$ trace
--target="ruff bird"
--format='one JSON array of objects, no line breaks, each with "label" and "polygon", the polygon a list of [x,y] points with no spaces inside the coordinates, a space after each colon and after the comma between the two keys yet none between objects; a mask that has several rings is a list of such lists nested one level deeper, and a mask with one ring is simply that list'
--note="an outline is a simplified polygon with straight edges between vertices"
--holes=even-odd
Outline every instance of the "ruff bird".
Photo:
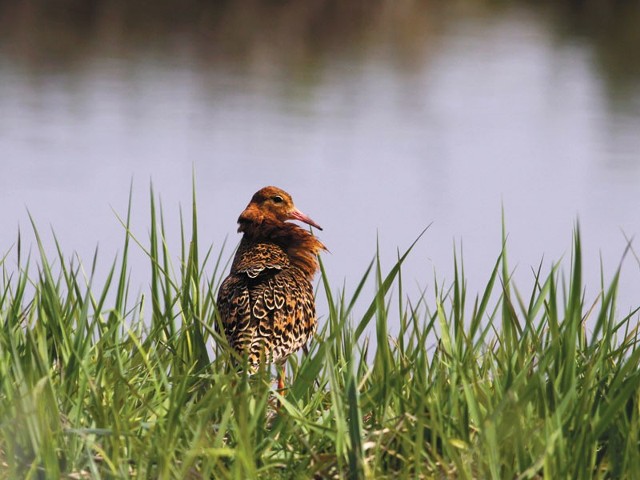
[{"label": "ruff bird", "polygon": [[[275,362],[282,367],[287,357],[306,345],[315,332],[317,323],[312,282],[318,268],[317,254],[326,248],[311,232],[289,221],[301,221],[321,231],[321,227],[295,207],[290,194],[276,187],[268,186],[256,192],[238,219],[238,229],[243,235],[232,264],[230,272],[219,289],[217,304],[222,327],[231,347],[241,354],[247,355],[251,368],[255,371],[261,359]],[[284,389],[284,368],[280,368],[277,388]]]}]

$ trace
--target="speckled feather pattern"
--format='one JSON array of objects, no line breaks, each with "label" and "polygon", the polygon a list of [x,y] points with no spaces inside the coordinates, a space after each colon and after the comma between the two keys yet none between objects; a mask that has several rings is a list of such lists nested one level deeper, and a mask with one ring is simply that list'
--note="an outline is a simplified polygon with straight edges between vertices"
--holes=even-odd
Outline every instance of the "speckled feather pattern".
[{"label": "speckled feather pattern", "polygon": [[[255,368],[262,357],[280,363],[308,342],[315,332],[317,323],[312,281],[318,267],[316,254],[326,247],[308,231],[296,225],[268,215],[256,221],[247,221],[244,217],[255,218],[258,214],[252,210],[256,195],[239,219],[240,229],[244,234],[233,261],[230,273],[220,287],[217,303],[222,325],[230,346],[239,352],[248,354],[250,364]],[[289,197],[287,193],[273,187],[266,187]],[[258,210],[263,217],[265,212]]]}]

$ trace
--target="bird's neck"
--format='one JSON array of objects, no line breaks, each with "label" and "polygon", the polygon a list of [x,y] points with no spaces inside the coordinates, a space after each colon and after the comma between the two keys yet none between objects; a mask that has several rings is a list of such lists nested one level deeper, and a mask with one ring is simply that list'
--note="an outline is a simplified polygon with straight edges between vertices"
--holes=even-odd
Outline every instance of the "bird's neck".
[{"label": "bird's neck", "polygon": [[274,243],[284,250],[293,265],[302,271],[309,280],[313,278],[319,267],[316,255],[327,248],[317,238],[308,231],[292,223],[284,222],[273,223],[269,222],[262,222],[261,224],[251,223],[240,224],[239,231],[244,233],[242,241],[249,249],[251,244],[264,243]]}]

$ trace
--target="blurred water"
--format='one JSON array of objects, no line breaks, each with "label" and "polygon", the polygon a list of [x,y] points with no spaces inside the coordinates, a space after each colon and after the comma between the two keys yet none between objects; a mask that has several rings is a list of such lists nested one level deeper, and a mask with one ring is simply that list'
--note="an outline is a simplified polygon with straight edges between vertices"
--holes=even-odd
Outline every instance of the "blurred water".
[{"label": "blurred water", "polygon": [[[482,289],[501,248],[501,207],[505,208],[510,261],[524,293],[530,291],[532,266],[569,257],[573,227],[579,218],[583,242],[588,301],[594,301],[600,282],[600,258],[609,277],[618,265],[628,238],[639,233],[640,139],[640,37],[635,26],[640,18],[638,7],[569,10],[552,3],[535,7],[516,3],[496,8],[476,2],[382,2],[370,10],[312,1],[296,7],[256,1],[201,10],[197,3],[179,11],[162,2],[153,15],[114,2],[74,3],[54,14],[43,5],[0,6],[0,251],[8,252],[20,229],[29,238],[29,210],[52,252],[51,224],[65,252],[77,251],[87,264],[98,243],[104,272],[125,236],[114,212],[125,216],[129,186],[133,180],[133,229],[144,243],[148,235],[148,190],[150,180],[161,197],[173,247],[178,254],[179,205],[189,212],[192,170],[196,172],[201,240],[219,247],[227,236],[231,247],[237,242],[235,219],[256,189],[272,183],[293,194],[297,206],[325,228],[319,235],[332,252],[323,258],[334,284],[352,292],[379,244],[387,269],[425,226],[433,223],[409,260],[403,276],[410,293],[424,287],[432,299],[434,269],[440,279],[451,280],[453,245],[462,243],[470,295]],[[620,306],[625,311],[638,304],[639,263],[630,255],[624,262]],[[132,281],[144,291],[148,277],[143,254],[133,255]]]}]

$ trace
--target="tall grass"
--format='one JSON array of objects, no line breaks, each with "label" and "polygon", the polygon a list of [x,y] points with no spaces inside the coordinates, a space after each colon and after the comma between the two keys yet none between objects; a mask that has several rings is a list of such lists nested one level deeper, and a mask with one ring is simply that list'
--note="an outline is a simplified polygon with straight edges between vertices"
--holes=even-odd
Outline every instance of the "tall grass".
[{"label": "tall grass", "polygon": [[[98,259],[96,253],[88,268],[57,249],[55,258],[48,258],[35,225],[37,254],[25,256],[20,239],[2,260],[0,308],[0,477],[14,478],[633,478],[640,462],[638,314],[620,315],[615,308],[619,273],[602,286],[597,304],[585,304],[580,236],[576,230],[568,272],[559,265],[535,273],[535,287],[526,296],[511,282],[505,247],[499,255],[483,292],[474,297],[467,293],[463,262],[454,254],[454,281],[416,298],[405,298],[402,287],[402,264],[410,259],[410,247],[389,271],[382,270],[377,252],[351,294],[332,286],[323,268],[317,301],[329,310],[307,355],[289,359],[289,385],[283,396],[275,391],[268,367],[251,376],[231,368],[224,339],[215,334],[217,286],[227,270],[229,254],[199,248],[195,194],[189,228],[183,220],[179,265],[174,266],[165,240],[166,224],[151,192],[150,238],[138,240],[130,230],[130,209],[124,220],[123,251],[99,286],[94,279]],[[148,294],[132,297],[127,259],[132,248],[144,248],[152,268]],[[376,293],[367,297],[368,285],[374,283]],[[388,334],[390,324],[399,332],[392,338]]]}]

